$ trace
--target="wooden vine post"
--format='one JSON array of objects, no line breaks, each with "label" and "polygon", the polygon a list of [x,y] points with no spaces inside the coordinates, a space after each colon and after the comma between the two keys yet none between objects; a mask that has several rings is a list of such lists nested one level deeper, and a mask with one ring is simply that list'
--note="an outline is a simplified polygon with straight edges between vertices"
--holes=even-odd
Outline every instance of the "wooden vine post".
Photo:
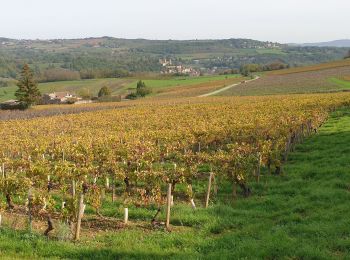
[{"label": "wooden vine post", "polygon": [[32,203],[33,197],[31,188],[29,188],[28,193],[28,230],[30,234],[32,231]]},{"label": "wooden vine post", "polygon": [[[44,235],[48,237],[49,236],[49,232],[50,232],[54,229],[53,224],[52,218],[50,212],[48,212],[47,215],[47,225],[48,225],[46,230],[44,231]],[[49,174],[47,177],[48,182],[47,183],[47,192],[50,193],[52,188],[51,178]],[[43,154],[43,158],[44,160],[44,156]]]},{"label": "wooden vine post", "polygon": [[106,177],[105,180],[105,188],[108,190],[110,187],[109,181],[109,177]]},{"label": "wooden vine post", "polygon": [[210,197],[212,182],[213,176],[213,172],[210,172],[210,174],[208,182],[208,187],[206,197],[205,208],[208,208]]},{"label": "wooden vine post", "polygon": [[81,220],[83,216],[85,207],[84,202],[84,192],[81,192],[79,200],[79,204],[78,211],[77,220],[75,236],[75,240],[78,241],[80,238],[81,224]]},{"label": "wooden vine post", "polygon": [[127,225],[128,223],[128,214],[129,216],[128,212],[128,208],[126,206],[124,209],[124,224]]},{"label": "wooden vine post", "polygon": [[75,198],[76,192],[76,183],[74,179],[72,181],[72,188],[71,193],[72,191],[72,197]]},{"label": "wooden vine post", "polygon": [[112,181],[112,202],[115,202],[116,196],[116,188],[115,179],[113,176]]},{"label": "wooden vine post", "polygon": [[5,165],[6,164],[2,163],[2,168],[1,169],[2,173],[2,177],[5,178]]},{"label": "wooden vine post", "polygon": [[170,228],[170,221],[171,205],[171,198],[172,184],[170,183],[168,184],[167,197],[167,203],[166,220],[166,228],[169,232]]},{"label": "wooden vine post", "polygon": [[256,180],[258,184],[260,180],[261,169],[261,165],[262,157],[260,151],[258,154],[258,163],[256,175]]}]

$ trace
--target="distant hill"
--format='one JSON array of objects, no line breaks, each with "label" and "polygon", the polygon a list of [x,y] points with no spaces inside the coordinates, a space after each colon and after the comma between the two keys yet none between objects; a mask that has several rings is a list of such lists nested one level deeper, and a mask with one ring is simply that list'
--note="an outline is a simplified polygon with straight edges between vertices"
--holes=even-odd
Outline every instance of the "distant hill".
[{"label": "distant hill", "polygon": [[108,37],[75,39],[29,40],[17,40],[0,37],[0,78],[17,78],[21,67],[25,63],[29,64],[38,78],[44,79],[57,78],[57,75],[64,76],[69,80],[76,79],[109,78],[123,77],[129,73],[146,72],[159,72],[161,68],[160,59],[171,59],[173,64],[189,66],[202,70],[204,73],[235,68],[240,68],[241,65],[249,63],[267,64],[277,62],[288,64],[292,67],[320,63],[340,59],[346,55],[348,49],[329,47],[321,48],[317,47],[289,46],[285,44],[247,39],[193,40],[158,40],[136,39],[124,39]]},{"label": "distant hill", "polygon": [[342,40],[337,40],[326,42],[311,43],[295,44],[290,44],[296,46],[301,46],[308,47],[306,46],[324,47],[350,47],[350,39],[340,39]]}]

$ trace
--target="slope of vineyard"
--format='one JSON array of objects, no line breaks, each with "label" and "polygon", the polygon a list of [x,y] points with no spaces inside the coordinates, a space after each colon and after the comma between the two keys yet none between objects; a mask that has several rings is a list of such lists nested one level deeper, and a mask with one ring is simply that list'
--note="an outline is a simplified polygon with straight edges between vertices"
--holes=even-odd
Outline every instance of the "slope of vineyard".
[{"label": "slope of vineyard", "polygon": [[[273,258],[293,258],[336,259],[349,257],[349,202],[348,184],[350,180],[347,173],[349,152],[348,148],[350,119],[349,110],[344,109],[333,114],[317,135],[306,140],[304,144],[295,146],[296,152],[290,153],[289,162],[284,165],[284,173],[279,176],[271,176],[263,169],[261,182],[250,181],[250,185],[254,192],[252,196],[244,199],[239,197],[231,204],[231,182],[220,181],[218,193],[208,209],[199,207],[195,210],[181,201],[181,184],[175,195],[175,206],[173,207],[172,232],[168,233],[143,221],[152,218],[156,208],[148,206],[129,206],[132,213],[130,225],[125,229],[116,221],[104,231],[94,232],[93,211],[88,202],[86,222],[83,240],[79,244],[43,238],[38,234],[28,235],[25,231],[13,232],[14,227],[20,228],[19,223],[20,215],[9,212],[3,215],[3,223],[7,226],[2,228],[0,245],[1,255],[8,257],[41,258],[88,258],[105,259],[126,258],[159,259],[167,257],[192,259],[205,258],[246,258],[250,259]],[[291,109],[287,103],[288,99],[295,106],[299,101],[300,107],[292,112],[296,114],[301,107],[304,113],[315,112],[314,102],[318,102],[323,108],[337,106],[348,103],[350,95],[344,94],[287,96],[258,98],[219,99],[227,105],[232,102],[243,111],[252,103],[260,109],[259,105],[271,109],[268,105]],[[100,227],[108,220],[122,217],[121,209],[126,205],[119,201],[113,202],[107,197],[100,212],[109,217],[101,219]],[[101,116],[111,116],[111,110],[70,116],[71,120],[87,120],[90,114],[97,113]],[[26,126],[38,126],[42,123],[60,121],[61,117],[33,119]],[[71,134],[69,138],[77,134],[72,121],[63,124],[70,127],[63,130]],[[38,136],[33,129],[25,131],[22,127],[22,133],[27,136],[32,136],[36,140],[47,138]],[[194,180],[193,185],[197,203],[202,186]],[[2,123],[10,128],[8,142],[15,132],[13,128],[17,121]],[[35,226],[39,232],[43,231],[36,219]],[[49,126],[48,132],[50,136],[55,127]],[[19,197],[14,201],[18,204],[24,203]],[[43,170],[33,176],[46,175]],[[67,161],[73,161],[66,152]],[[200,104],[197,106],[209,106],[211,101],[207,104]],[[134,126],[140,127],[139,122],[134,122]],[[41,126],[38,133],[41,133],[45,127]],[[77,136],[76,142],[84,141]],[[55,196],[60,195],[54,187]],[[30,154],[35,155],[37,151],[33,150]],[[149,111],[159,111],[153,107]],[[280,128],[280,124],[276,124],[274,128]],[[17,145],[13,139],[12,146]],[[119,116],[125,112],[117,112]],[[27,173],[23,168],[22,174]],[[77,119],[82,116],[86,119]],[[278,123],[287,122],[283,120]]]},{"label": "slope of vineyard", "polygon": [[287,69],[274,71],[268,72],[269,75],[283,75],[297,73],[315,71],[326,70],[336,68],[349,67],[350,65],[350,59],[342,59],[344,60],[339,60],[325,63],[315,64],[317,65],[304,66]]},{"label": "slope of vineyard", "polygon": [[310,93],[321,92],[346,91],[350,90],[347,84],[343,84],[333,80],[334,78],[339,79],[347,79],[350,75],[350,60],[345,60],[332,63],[327,63],[314,66],[295,68],[271,72],[267,73],[258,80],[244,84],[242,84],[220,94],[221,95],[229,95],[239,96],[258,95],[282,94],[293,93]]}]

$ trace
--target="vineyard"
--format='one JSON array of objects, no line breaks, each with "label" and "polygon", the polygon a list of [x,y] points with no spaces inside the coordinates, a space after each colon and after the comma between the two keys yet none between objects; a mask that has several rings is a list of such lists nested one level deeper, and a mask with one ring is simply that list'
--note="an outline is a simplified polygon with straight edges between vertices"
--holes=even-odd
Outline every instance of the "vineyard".
[{"label": "vineyard", "polygon": [[[185,102],[171,103],[147,103],[123,109],[112,109],[76,114],[0,122],[1,130],[1,163],[0,190],[3,195],[1,204],[3,223],[14,214],[28,218],[28,229],[32,228],[33,221],[39,219],[47,221],[44,233],[48,237],[58,226],[67,225],[67,238],[79,240],[81,229],[101,225],[105,228],[123,228],[129,224],[130,207],[144,208],[155,214],[148,221],[152,226],[172,231],[171,208],[176,203],[186,203],[195,210],[199,207],[208,207],[224,185],[230,184],[232,200],[242,197],[249,197],[255,191],[250,187],[266,175],[282,175],[283,163],[288,160],[289,152],[306,137],[316,132],[318,128],[327,118],[329,112],[350,104],[350,93],[333,94],[323,94],[265,97],[190,99]],[[100,209],[107,200],[120,205],[124,213],[123,220],[104,216]],[[199,181],[207,188],[197,190]],[[95,215],[99,221],[90,220]]]},{"label": "vineyard", "polygon": [[280,70],[268,72],[269,75],[282,75],[298,73],[325,70],[339,68],[346,67],[350,66],[350,60],[348,59],[342,59],[344,60],[339,60],[331,62],[323,63],[307,66],[297,67],[284,70]]},{"label": "vineyard", "polygon": [[287,94],[306,93],[321,93],[325,92],[348,91],[349,89],[346,83],[334,81],[334,79],[346,79],[350,74],[350,65],[348,60],[323,64],[316,66],[301,67],[269,72],[262,76],[259,80],[240,85],[222,93],[225,95],[244,96],[253,95]]}]

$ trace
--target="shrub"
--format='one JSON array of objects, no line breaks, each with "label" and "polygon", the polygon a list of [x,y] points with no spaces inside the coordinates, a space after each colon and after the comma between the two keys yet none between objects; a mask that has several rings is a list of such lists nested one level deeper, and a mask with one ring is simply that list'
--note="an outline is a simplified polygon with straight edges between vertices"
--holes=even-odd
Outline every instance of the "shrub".
[{"label": "shrub", "polygon": [[29,104],[24,102],[13,102],[11,103],[4,103],[0,104],[0,109],[5,110],[25,110],[29,108]]},{"label": "shrub", "polygon": [[145,97],[145,96],[150,94],[152,93],[152,89],[151,89],[147,87],[142,87],[144,88],[138,88],[136,93],[137,95],[138,96]]},{"label": "shrub", "polygon": [[68,98],[66,102],[68,104],[75,104],[73,103],[77,102],[77,98]]},{"label": "shrub", "polygon": [[129,94],[124,98],[128,99],[132,99],[131,100],[137,99],[138,95],[135,93],[133,92]]},{"label": "shrub", "polygon": [[241,74],[244,76],[248,76],[252,73],[254,72],[258,72],[262,71],[262,66],[258,64],[247,64],[243,65],[240,69]]},{"label": "shrub", "polygon": [[131,93],[126,96],[127,99],[137,99],[139,97],[145,97],[147,95],[152,93],[152,89],[146,86],[146,85],[142,80],[138,81],[136,89],[136,93],[134,92]]},{"label": "shrub", "polygon": [[112,91],[111,91],[110,87],[106,86],[105,86],[101,88],[98,93],[98,97],[111,96]]}]

